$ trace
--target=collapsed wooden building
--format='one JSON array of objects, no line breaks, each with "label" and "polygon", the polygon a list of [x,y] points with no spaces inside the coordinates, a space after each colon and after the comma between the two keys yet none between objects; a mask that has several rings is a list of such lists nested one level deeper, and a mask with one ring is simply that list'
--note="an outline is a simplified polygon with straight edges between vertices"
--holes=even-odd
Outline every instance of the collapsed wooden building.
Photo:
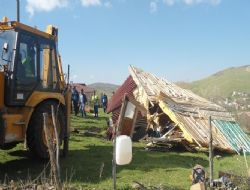
[{"label": "collapsed wooden building", "polygon": [[137,106],[143,107],[138,113],[137,117],[137,121],[132,129],[126,129],[130,131],[128,134],[134,132],[133,139],[137,140],[145,136],[147,130],[149,137],[153,132],[154,136],[159,137],[157,142],[161,142],[177,143],[182,145],[188,150],[208,148],[209,140],[209,135],[210,125],[208,121],[210,116],[212,118],[211,122],[212,126],[213,144],[214,148],[223,151],[240,153],[241,151],[250,152],[250,141],[247,135],[242,130],[231,114],[222,107],[203,98],[166,80],[132,66],[130,66],[129,71],[130,75],[127,79],[113,95],[109,101],[108,112],[112,112],[113,123],[117,122],[119,116],[123,98],[125,94],[129,97],[137,102]]}]

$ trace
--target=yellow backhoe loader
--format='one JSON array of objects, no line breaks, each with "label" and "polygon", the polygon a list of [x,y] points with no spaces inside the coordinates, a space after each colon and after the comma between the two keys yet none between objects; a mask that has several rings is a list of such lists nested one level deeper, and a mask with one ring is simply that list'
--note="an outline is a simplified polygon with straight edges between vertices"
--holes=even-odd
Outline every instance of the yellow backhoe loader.
[{"label": "yellow backhoe loader", "polygon": [[69,127],[70,125],[71,92],[65,81],[57,45],[58,41],[58,29],[50,25],[47,27],[47,31],[43,32],[35,28],[23,24],[17,21],[10,22],[5,16],[0,24],[0,149],[10,149],[20,142],[25,142],[29,150],[35,155],[41,158],[48,158],[48,154],[45,136],[43,128],[43,113],[49,113],[49,126],[52,130],[52,123],[51,104],[55,107],[57,118],[57,128],[59,132],[60,144],[63,153],[66,154],[68,150]]}]

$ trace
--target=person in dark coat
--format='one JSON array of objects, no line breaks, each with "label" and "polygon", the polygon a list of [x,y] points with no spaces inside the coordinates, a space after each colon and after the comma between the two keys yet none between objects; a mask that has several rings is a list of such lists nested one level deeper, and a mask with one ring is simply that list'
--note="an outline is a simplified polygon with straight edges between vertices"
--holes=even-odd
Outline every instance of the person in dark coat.
[{"label": "person in dark coat", "polygon": [[106,112],[108,102],[108,98],[106,94],[104,93],[102,97],[102,100],[103,110],[105,114]]},{"label": "person in dark coat", "polygon": [[72,95],[72,99],[74,110],[75,116],[77,116],[79,111],[79,95],[78,90],[77,92],[75,85],[73,88]]},{"label": "person in dark coat", "polygon": [[88,116],[86,114],[85,107],[87,102],[87,98],[82,88],[80,95],[80,108],[82,116],[82,117],[86,116],[84,117]]}]

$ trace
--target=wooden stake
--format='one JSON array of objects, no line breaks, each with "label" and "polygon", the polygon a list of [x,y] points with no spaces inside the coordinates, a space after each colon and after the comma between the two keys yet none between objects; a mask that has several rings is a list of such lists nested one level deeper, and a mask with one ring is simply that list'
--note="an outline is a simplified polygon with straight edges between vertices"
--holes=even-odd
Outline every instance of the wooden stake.
[{"label": "wooden stake", "polygon": [[214,187],[213,186],[213,142],[212,127],[212,119],[210,115],[209,118],[209,126],[210,126],[209,130],[210,128],[209,133],[210,133],[209,136],[209,160],[210,176],[210,188]]},{"label": "wooden stake", "polygon": [[44,123],[44,127],[45,136],[47,144],[49,154],[50,158],[51,169],[52,177],[54,180],[55,185],[57,190],[61,190],[61,184],[59,178],[58,171],[56,165],[56,161],[54,147],[54,139],[53,139],[51,134],[48,128],[48,113],[43,113]]},{"label": "wooden stake", "polygon": [[[58,126],[57,126],[58,124],[57,120],[58,114],[58,111],[55,112],[54,106],[52,104],[51,107],[52,119],[54,130],[56,141],[56,168],[59,182],[61,185],[60,166],[59,162],[60,152],[60,144],[58,135]],[[56,108],[59,109],[59,107]],[[61,127],[63,126],[59,126],[60,127]],[[56,112],[57,114],[55,114]]]},{"label": "wooden stake", "polygon": [[56,140],[56,166],[58,175],[59,183],[60,181],[60,168],[59,164],[60,150],[60,145],[57,127],[58,123],[57,122],[57,114],[55,114],[55,110],[53,105],[51,105],[52,116],[52,120],[53,124],[54,132]]}]

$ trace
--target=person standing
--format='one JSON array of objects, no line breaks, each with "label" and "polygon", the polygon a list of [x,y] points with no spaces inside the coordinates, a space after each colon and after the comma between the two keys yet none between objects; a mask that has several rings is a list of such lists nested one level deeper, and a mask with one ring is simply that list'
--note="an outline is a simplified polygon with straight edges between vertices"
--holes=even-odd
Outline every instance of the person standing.
[{"label": "person standing", "polygon": [[[71,105],[70,106],[71,110],[71,114],[73,114],[73,103],[72,96],[71,97]],[[71,84],[70,87],[71,95],[73,94],[73,90]]]},{"label": "person standing", "polygon": [[77,91],[75,86],[74,85],[72,95],[72,99],[73,103],[75,116],[77,116],[79,111],[79,95],[78,91]]},{"label": "person standing", "polygon": [[99,99],[97,95],[96,96],[96,91],[94,91],[94,95],[92,97],[92,101],[94,105],[94,117],[98,117],[98,111],[99,103]]},{"label": "person standing", "polygon": [[105,114],[106,112],[108,102],[108,98],[106,94],[104,93],[102,97],[102,100],[103,110]]},{"label": "person standing", "polygon": [[82,116],[82,117],[86,116],[84,117],[88,116],[86,114],[85,107],[87,102],[87,98],[85,94],[83,89],[81,90],[80,99],[80,108]]}]

